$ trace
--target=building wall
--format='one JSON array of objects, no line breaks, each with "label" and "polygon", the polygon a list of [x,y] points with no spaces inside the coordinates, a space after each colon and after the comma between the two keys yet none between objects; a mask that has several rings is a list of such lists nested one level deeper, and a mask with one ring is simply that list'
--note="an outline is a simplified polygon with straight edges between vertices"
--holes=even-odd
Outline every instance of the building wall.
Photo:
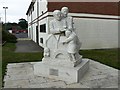
[{"label": "building wall", "polygon": [[[41,21],[43,20],[38,20],[40,19],[44,16],[41,15],[47,11],[47,1],[45,0],[37,0],[35,1],[33,7],[32,5],[30,10],[29,8],[29,13],[27,14],[28,20],[29,25],[28,26],[29,31],[28,32],[28,37],[30,38],[35,42],[37,42],[36,38],[37,40],[36,34],[38,33],[38,40],[40,43],[40,38],[42,37],[42,33],[40,33],[40,25],[47,22],[46,21],[46,20]],[[36,26],[38,26],[38,32],[36,30]],[[34,6],[34,10],[33,12],[33,8]],[[32,10],[32,14],[31,12]],[[29,14],[30,12],[30,16]]]},{"label": "building wall", "polygon": [[76,28],[76,34],[77,34],[79,38],[82,43],[82,49],[92,49],[107,48],[117,48],[118,46],[118,21],[116,20],[99,19],[83,18],[74,18],[74,21],[75,25],[74,25]]},{"label": "building wall", "polygon": [[28,33],[28,37],[31,39],[32,39],[32,35],[33,37],[32,33],[33,35],[32,30],[32,24],[31,23],[33,19],[32,18],[33,16],[31,12],[29,12],[28,16],[27,14],[28,25],[28,29],[29,29]]},{"label": "building wall", "polygon": [[[47,24],[48,26],[48,22],[46,21],[48,21],[46,17],[45,19],[43,19],[39,21],[40,25],[46,24],[46,32],[39,32],[39,45],[43,47],[44,47],[46,38],[47,38],[48,34],[47,31],[48,33],[47,29],[48,30],[47,26],[48,28]],[[41,39],[43,39],[43,43],[41,43]],[[40,29],[40,26],[39,27]]]},{"label": "building wall", "polygon": [[37,0],[34,2],[34,4],[31,8],[27,16],[28,20],[28,25],[29,23],[28,27],[29,31],[28,32],[28,37],[34,41],[36,42],[36,25],[37,27],[38,23],[32,23],[34,19],[35,20],[38,16],[38,13],[37,8],[38,10],[38,5]]},{"label": "building wall", "polygon": [[[94,3],[92,7],[92,3],[90,3],[89,8],[91,9],[86,9],[82,8],[81,10],[82,10],[86,12],[83,13],[82,11],[81,12],[77,12],[77,11],[73,13],[70,13],[71,16],[73,16],[74,24],[75,28],[76,28],[75,32],[76,32],[78,36],[80,41],[82,42],[82,46],[81,49],[93,49],[110,48],[117,48],[118,46],[118,16],[115,16],[119,14],[113,11],[106,11],[110,9],[110,5],[114,10],[117,7],[116,4],[117,3],[111,3],[107,4],[108,8],[103,7],[106,4],[104,3],[103,3],[96,8],[98,9],[94,9],[92,12],[91,10],[99,3]],[[35,10],[33,14],[32,12],[32,16],[28,16],[28,23],[30,23],[29,26],[30,29],[29,32],[28,32],[31,39],[36,42],[36,27],[38,24],[39,45],[43,47],[44,47],[45,41],[49,33],[49,22],[53,19],[52,12],[50,12],[44,13],[47,11],[52,10],[50,11],[54,10],[53,8],[55,7],[57,7],[56,9],[59,9],[61,6],[60,7],[58,3],[56,6],[55,6],[46,2],[40,3],[41,1],[39,0],[39,14],[37,17],[37,5],[36,3],[34,4],[36,11]],[[40,32],[40,25],[44,25],[42,24],[46,24],[46,32]],[[88,4],[89,3],[83,4],[82,3],[80,7],[84,7],[83,6]],[[43,38],[43,43],[41,43],[41,38]],[[79,9],[72,9],[74,11]],[[50,5],[52,7],[54,7],[50,9]],[[103,8],[105,8],[105,10],[104,12]],[[86,11],[84,10],[88,10],[89,12]],[[93,11],[95,12],[93,13],[92,13]],[[48,4],[48,9],[47,7]],[[62,3],[61,5],[63,5]],[[68,3],[67,5],[69,5]],[[102,11],[101,10],[102,7]],[[71,9],[69,10],[71,11]],[[42,12],[43,10],[44,12]],[[96,13],[95,11],[96,10]],[[90,14],[91,13],[93,14]]]},{"label": "building wall", "polygon": [[39,0],[39,15],[41,15],[48,10],[47,5],[48,4],[47,0]]}]

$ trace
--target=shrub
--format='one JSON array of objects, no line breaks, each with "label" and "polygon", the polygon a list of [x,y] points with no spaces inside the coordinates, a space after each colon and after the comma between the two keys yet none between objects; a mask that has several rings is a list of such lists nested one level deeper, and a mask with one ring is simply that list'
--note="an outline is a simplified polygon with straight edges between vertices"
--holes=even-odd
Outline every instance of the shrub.
[{"label": "shrub", "polygon": [[13,35],[10,33],[4,30],[2,30],[2,41],[8,41],[6,42],[16,43],[17,41],[17,39],[15,35]]}]

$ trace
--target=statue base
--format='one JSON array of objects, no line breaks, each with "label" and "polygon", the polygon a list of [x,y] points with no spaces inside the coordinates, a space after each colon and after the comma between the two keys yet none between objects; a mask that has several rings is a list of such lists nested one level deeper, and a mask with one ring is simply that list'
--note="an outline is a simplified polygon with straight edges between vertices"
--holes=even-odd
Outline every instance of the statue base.
[{"label": "statue base", "polygon": [[54,66],[54,65],[62,67],[75,67],[81,63],[82,61],[82,55],[78,60],[74,61],[73,61],[69,59],[62,59],[58,58],[60,59],[56,58],[50,58],[52,57],[43,58],[42,61],[43,63],[48,64]]},{"label": "statue base", "polygon": [[42,61],[43,62],[38,62],[35,64],[34,65],[34,74],[38,76],[46,77],[58,80],[66,81],[64,82],[69,83],[78,83],[87,71],[89,68],[89,59],[82,59],[82,62],[78,65],[75,67],[65,67],[58,65],[53,64],[55,65],[53,65],[49,63],[45,63]]}]

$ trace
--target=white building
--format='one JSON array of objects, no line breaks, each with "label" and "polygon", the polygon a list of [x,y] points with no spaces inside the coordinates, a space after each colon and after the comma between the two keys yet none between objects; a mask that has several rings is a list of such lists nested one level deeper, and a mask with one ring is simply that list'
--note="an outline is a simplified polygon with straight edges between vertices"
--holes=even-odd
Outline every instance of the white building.
[{"label": "white building", "polygon": [[82,49],[91,49],[110,48],[118,48],[118,20],[119,22],[118,13],[118,3],[116,2],[49,2],[46,0],[32,0],[31,4],[30,5],[26,14],[28,19],[29,26],[28,27],[28,34],[29,38],[30,38],[41,46],[44,47],[44,44],[47,37],[49,33],[49,23],[53,18],[52,13],[55,9],[59,9],[60,10],[63,6],[67,6],[71,12],[68,14],[72,16],[74,21],[74,25],[76,28],[76,32],[79,38],[82,43]]}]

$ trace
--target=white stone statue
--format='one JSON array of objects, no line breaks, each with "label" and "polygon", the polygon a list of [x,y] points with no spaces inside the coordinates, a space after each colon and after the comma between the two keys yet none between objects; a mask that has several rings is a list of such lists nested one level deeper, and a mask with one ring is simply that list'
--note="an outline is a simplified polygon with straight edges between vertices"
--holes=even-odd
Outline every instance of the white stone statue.
[{"label": "white stone statue", "polygon": [[47,47],[45,47],[44,50],[44,57],[50,57],[50,49]]},{"label": "white stone statue", "polygon": [[63,44],[67,44],[67,51],[72,61],[76,62],[77,58],[76,56],[78,55],[80,47],[81,47],[81,45],[77,36],[73,31],[69,30],[68,29],[65,33],[65,34],[67,38],[68,39],[63,40],[62,44],[63,42]]},{"label": "white stone statue", "polygon": [[66,22],[64,18],[63,20],[62,14],[60,10],[55,10],[53,13],[54,18],[51,22],[50,20],[50,33],[52,34],[56,34],[54,35],[60,34],[64,31],[66,31],[67,26],[67,22]]},{"label": "white stone statue", "polygon": [[[63,7],[60,12],[60,10],[54,10],[53,14],[54,18],[54,19],[50,21],[50,35],[49,33],[47,40],[46,38],[46,43],[44,51],[44,60],[48,60],[49,59],[47,58],[52,58],[52,60],[61,59],[64,59],[64,61],[69,61],[68,66],[76,66],[78,64],[82,61],[82,57],[83,56],[79,55],[79,50],[81,45],[79,40],[77,36],[74,31],[73,24],[73,18],[69,16],[68,15],[68,11],[69,11],[67,7]],[[64,65],[64,62],[61,62],[61,64],[63,63]],[[47,59],[45,59],[46,57]],[[60,60],[56,60],[58,61]],[[71,64],[72,62],[72,65]]]},{"label": "white stone statue", "polygon": [[89,68],[89,60],[87,59],[82,59],[82,57],[83,56],[79,55],[79,50],[81,46],[81,44],[74,30],[75,30],[73,26],[73,18],[69,16],[68,17],[68,13],[69,9],[66,7],[64,7],[60,10],[55,10],[53,13],[54,19],[50,21],[50,35],[49,33],[45,43],[44,54],[44,58],[43,56],[42,62],[38,62],[35,64],[34,65],[34,75],[46,77],[58,80],[62,80],[69,83],[75,83],[80,81]]},{"label": "white stone statue", "polygon": [[69,11],[68,7],[62,7],[61,11],[62,15],[62,19],[63,19],[66,24],[67,22],[67,29],[70,30],[74,30],[75,29],[73,23],[74,25],[73,20],[74,19],[70,16],[68,16]]},{"label": "white stone statue", "polygon": [[57,47],[58,49],[58,44],[61,36],[64,36],[64,31],[66,30],[67,24],[66,22],[65,24],[63,19],[62,21],[62,15],[60,10],[55,10],[53,13],[54,18],[51,22],[50,20],[50,33],[54,35],[57,41]]}]

